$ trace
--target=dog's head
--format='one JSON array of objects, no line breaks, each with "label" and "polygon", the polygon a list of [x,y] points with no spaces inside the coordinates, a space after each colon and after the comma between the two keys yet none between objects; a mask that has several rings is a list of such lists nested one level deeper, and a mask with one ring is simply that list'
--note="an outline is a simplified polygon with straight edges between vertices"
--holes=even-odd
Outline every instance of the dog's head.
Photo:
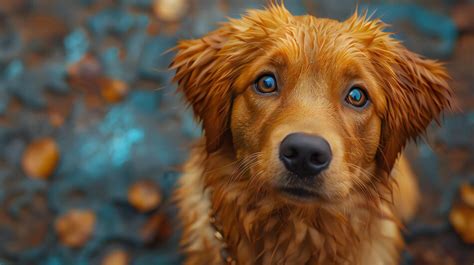
[{"label": "dog's head", "polygon": [[250,188],[264,189],[272,194],[297,200],[334,202],[345,199],[354,192],[367,190],[381,172],[389,173],[406,142],[422,134],[432,120],[436,120],[442,111],[450,105],[452,93],[447,83],[448,76],[441,65],[411,52],[384,30],[384,24],[378,20],[369,20],[364,16],[355,15],[343,22],[306,16],[292,16],[283,6],[274,5],[265,10],[251,10],[242,19],[232,19],[217,30],[200,39],[181,41],[177,47],[178,53],[172,65],[176,72],[175,79],[204,128],[208,153],[216,152],[224,145],[231,146],[237,158],[248,172]]}]

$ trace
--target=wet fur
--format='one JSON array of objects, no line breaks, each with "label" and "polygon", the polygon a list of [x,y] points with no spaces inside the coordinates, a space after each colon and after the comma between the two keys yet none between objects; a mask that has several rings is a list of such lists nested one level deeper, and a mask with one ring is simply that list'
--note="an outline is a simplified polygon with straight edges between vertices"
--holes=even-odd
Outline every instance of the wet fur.
[{"label": "wet fur", "polygon": [[[406,142],[422,134],[430,122],[437,119],[440,113],[451,104],[452,93],[447,83],[448,75],[439,63],[425,59],[407,50],[384,30],[385,25],[380,20],[371,20],[356,14],[344,22],[306,16],[294,17],[281,5],[275,4],[264,10],[251,10],[242,19],[232,19],[216,30],[199,39],[181,41],[171,68],[176,70],[175,81],[203,125],[205,136],[193,149],[175,195],[179,206],[179,216],[183,226],[182,245],[187,258],[185,264],[223,264],[221,253],[222,243],[214,237],[215,230],[209,224],[209,210],[215,212],[231,254],[239,264],[397,264],[403,243],[400,233],[401,221],[408,219],[414,214],[418,198],[416,181],[406,160],[399,156]],[[274,154],[274,145],[293,129],[324,135],[340,155],[325,175],[321,203],[300,203],[282,198],[277,191],[269,187],[279,180],[282,170]],[[325,99],[332,86],[318,87],[312,73],[316,73],[330,84],[355,58],[367,85],[373,87],[372,96],[373,105],[368,113],[360,117],[349,110],[335,110],[337,100]],[[286,102],[278,103],[255,97],[249,87],[260,67],[269,58],[277,58],[275,64],[287,65],[284,83],[293,91],[281,93]],[[326,117],[315,125],[307,120],[308,113]],[[317,55],[313,62],[311,54]]]}]

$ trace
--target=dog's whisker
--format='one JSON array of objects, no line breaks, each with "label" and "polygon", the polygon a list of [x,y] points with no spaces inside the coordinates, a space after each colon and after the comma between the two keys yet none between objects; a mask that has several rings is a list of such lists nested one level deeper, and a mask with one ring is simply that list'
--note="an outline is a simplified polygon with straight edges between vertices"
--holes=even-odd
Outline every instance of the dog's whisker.
[{"label": "dog's whisker", "polygon": [[257,152],[247,156],[241,160],[239,161],[238,165],[228,179],[227,184],[229,184],[239,179],[248,172],[249,169],[254,166],[258,163],[258,159],[261,155],[263,153],[259,152]]},{"label": "dog's whisker", "polygon": [[349,163],[346,163],[348,167],[350,167],[360,171],[361,173],[366,175],[367,176],[368,176],[369,181],[365,182],[360,179],[356,177],[351,179],[352,180],[362,193],[369,198],[373,197],[373,191],[371,190],[375,190],[376,186],[373,186],[373,181],[372,181],[375,177],[375,175],[361,167],[357,165]]}]

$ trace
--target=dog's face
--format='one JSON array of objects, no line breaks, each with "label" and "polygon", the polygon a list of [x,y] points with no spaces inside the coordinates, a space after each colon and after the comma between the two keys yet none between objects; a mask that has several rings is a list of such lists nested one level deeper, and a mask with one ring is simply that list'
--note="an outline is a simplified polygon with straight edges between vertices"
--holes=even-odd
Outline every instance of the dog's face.
[{"label": "dog's face", "polygon": [[383,24],[378,21],[369,21],[356,15],[344,22],[315,18],[310,16],[294,17],[280,5],[263,11],[252,11],[244,18],[232,21],[202,39],[182,42],[178,47],[179,52],[172,66],[177,70],[176,79],[199,119],[203,122],[209,152],[214,152],[225,144],[231,144],[248,177],[249,187],[291,200],[324,203],[333,203],[345,200],[355,192],[367,193],[380,174],[389,172],[406,141],[422,133],[429,123],[449,104],[452,93],[446,83],[447,75],[442,67],[434,61],[425,60],[407,50],[383,31]]},{"label": "dog's face", "polygon": [[[381,110],[385,101],[383,90],[377,80],[368,54],[351,48],[351,35],[340,30],[341,24],[335,21],[320,20],[309,17],[296,18],[294,27],[283,28],[273,35],[271,43],[265,47],[265,53],[254,60],[251,65],[243,69],[235,84],[236,91],[231,111],[230,128],[234,146],[238,158],[254,157],[255,163],[249,170],[252,177],[260,179],[260,183],[292,198],[308,200],[332,200],[344,199],[357,184],[367,183],[376,166],[376,155],[380,140],[382,120]],[[302,31],[300,36],[291,36],[298,30]]]}]

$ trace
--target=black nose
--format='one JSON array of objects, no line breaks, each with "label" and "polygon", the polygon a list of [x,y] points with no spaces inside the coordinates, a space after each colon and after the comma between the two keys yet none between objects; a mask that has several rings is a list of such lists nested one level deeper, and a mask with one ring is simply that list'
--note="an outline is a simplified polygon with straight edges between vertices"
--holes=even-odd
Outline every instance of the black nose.
[{"label": "black nose", "polygon": [[280,145],[279,153],[280,159],[288,170],[301,177],[308,176],[313,176],[317,175],[322,171],[327,168],[330,163],[332,156],[330,145],[324,138],[302,133],[294,133],[286,136],[283,140]]}]

